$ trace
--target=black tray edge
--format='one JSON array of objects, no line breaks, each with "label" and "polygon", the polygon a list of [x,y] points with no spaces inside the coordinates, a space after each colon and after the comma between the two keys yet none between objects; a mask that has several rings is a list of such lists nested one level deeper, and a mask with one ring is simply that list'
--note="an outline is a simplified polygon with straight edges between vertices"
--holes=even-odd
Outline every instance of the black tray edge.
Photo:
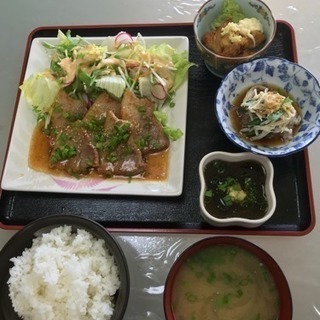
[{"label": "black tray edge", "polygon": [[[295,231],[288,231],[245,229],[222,228],[224,229],[211,228],[209,225],[202,229],[178,228],[130,228],[126,227],[116,228],[111,228],[105,227],[110,231],[116,233],[131,233],[140,234],[144,233],[189,234],[231,234],[238,235],[289,236],[303,236],[308,234],[314,229],[316,221],[315,216],[315,211],[312,186],[308,151],[306,148],[303,152],[306,166],[305,170],[306,170],[308,194],[308,198],[310,207],[310,224],[306,229]],[[184,26],[188,27],[192,26],[192,23],[187,22],[185,23],[156,23],[134,24],[108,24],[86,25],[41,26],[36,28],[31,31],[27,39],[25,51],[26,54],[30,50],[31,43],[37,33],[44,31],[63,29],[82,29],[115,28],[138,27],[165,27]],[[16,114],[18,104],[21,92],[18,87],[15,102],[15,106],[12,118],[12,122],[9,134],[2,172],[0,182],[2,178],[6,161]],[[290,23],[284,20],[277,20],[277,23],[286,25],[290,29],[291,35],[291,41],[293,49],[293,61],[298,63],[298,58],[294,28]],[[25,225],[6,224],[0,221],[0,229],[9,230],[21,230]],[[26,67],[29,55],[25,54],[23,62],[19,82],[19,86],[23,81]],[[0,201],[1,199],[2,190],[0,185]]]}]

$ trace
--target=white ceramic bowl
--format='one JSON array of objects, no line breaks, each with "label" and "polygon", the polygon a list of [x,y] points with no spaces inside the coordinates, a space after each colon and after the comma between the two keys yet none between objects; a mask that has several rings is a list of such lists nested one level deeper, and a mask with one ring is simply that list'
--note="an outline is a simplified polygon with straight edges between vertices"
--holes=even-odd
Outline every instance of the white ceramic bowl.
[{"label": "white ceramic bowl", "polygon": [[[320,130],[320,87],[318,81],[310,72],[300,65],[282,58],[272,57],[264,57],[240,65],[233,69],[223,80],[217,91],[216,98],[216,115],[222,129],[228,138],[234,143],[241,148],[251,152],[272,157],[279,157],[288,155],[304,149],[314,141],[319,136]],[[302,123],[298,132],[291,141],[284,144],[270,147],[260,145],[249,142],[241,137],[232,126],[229,112],[233,102],[239,93],[248,88],[256,84],[272,85],[276,87],[284,89],[297,103],[301,110]]]},{"label": "white ceramic bowl", "polygon": [[258,19],[262,24],[266,39],[263,46],[257,51],[247,56],[239,57],[227,57],[219,55],[208,49],[203,45],[201,40],[205,33],[211,30],[211,24],[221,12],[225,0],[209,0],[202,5],[195,16],[194,23],[194,31],[196,43],[202,57],[209,71],[218,76],[222,77],[231,70],[235,66],[260,56],[268,49],[274,38],[276,31],[276,21],[269,7],[263,2],[259,0],[235,0],[240,6],[246,17]]},{"label": "white ceramic bowl", "polygon": [[[238,226],[248,228],[255,228],[261,225],[271,218],[276,208],[276,199],[273,187],[273,181],[274,171],[273,166],[269,158],[247,152],[237,153],[230,153],[219,151],[215,151],[204,156],[201,160],[199,166],[199,172],[201,187],[199,200],[200,202],[201,215],[206,222],[217,227],[221,227]],[[220,160],[230,162],[237,162],[249,160],[257,161],[259,163],[264,167],[266,178],[264,187],[268,205],[266,213],[262,218],[256,219],[251,219],[239,217],[221,218],[216,217],[208,212],[206,209],[204,201],[207,188],[205,180],[204,172],[207,165],[214,160]]]}]

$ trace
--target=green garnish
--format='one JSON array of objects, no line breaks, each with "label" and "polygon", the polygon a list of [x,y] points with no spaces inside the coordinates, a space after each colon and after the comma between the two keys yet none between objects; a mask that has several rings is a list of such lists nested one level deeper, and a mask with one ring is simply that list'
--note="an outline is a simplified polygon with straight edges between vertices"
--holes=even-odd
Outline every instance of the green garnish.
[{"label": "green garnish", "polygon": [[277,110],[276,112],[272,113],[267,116],[267,120],[271,121],[269,122],[274,122],[279,120],[282,116],[284,113],[285,112],[281,109]]},{"label": "green garnish", "polygon": [[222,198],[222,199],[225,206],[229,207],[233,205],[233,201],[230,195],[227,195]]},{"label": "green garnish", "polygon": [[205,193],[205,197],[207,197],[211,198],[213,196],[213,192],[210,188],[209,190],[206,190]]},{"label": "green garnish", "polygon": [[114,151],[121,143],[129,141],[128,140],[130,135],[129,131],[130,127],[130,123],[122,123],[124,124],[116,125],[114,126],[111,134],[108,138],[106,149],[109,153],[110,152]]},{"label": "green garnish", "polygon": [[175,141],[182,137],[183,136],[183,132],[178,128],[169,127],[167,124],[167,115],[165,112],[157,110],[155,110],[154,113],[155,116],[162,126],[164,131],[169,138],[170,139],[173,141]]},{"label": "green garnish", "polygon": [[64,145],[62,146],[61,146],[56,149],[55,149],[50,158],[50,161],[53,163],[62,162],[60,161],[66,160],[76,155],[77,153],[76,148],[73,146],[68,145]]},{"label": "green garnish", "polygon": [[241,8],[238,3],[234,0],[225,0],[223,4],[223,8],[221,12],[218,16],[214,21],[212,25],[213,28],[216,28],[220,26],[227,21],[231,21],[236,23],[245,18],[245,16]]},{"label": "green garnish", "polygon": [[192,302],[196,302],[198,300],[197,296],[192,293],[188,293],[190,292],[186,293],[186,295],[187,301]]}]

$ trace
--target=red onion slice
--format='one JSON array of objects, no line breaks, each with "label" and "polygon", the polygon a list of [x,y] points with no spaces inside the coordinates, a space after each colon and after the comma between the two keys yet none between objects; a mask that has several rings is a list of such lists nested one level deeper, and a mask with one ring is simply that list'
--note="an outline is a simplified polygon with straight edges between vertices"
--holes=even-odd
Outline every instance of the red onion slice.
[{"label": "red onion slice", "polygon": [[114,42],[116,47],[118,47],[122,44],[129,43],[133,42],[133,38],[132,37],[129,33],[122,31],[115,36],[115,38]]},{"label": "red onion slice", "polygon": [[159,100],[164,100],[166,98],[167,94],[165,89],[163,85],[159,83],[157,83],[153,85],[151,91],[153,97]]}]

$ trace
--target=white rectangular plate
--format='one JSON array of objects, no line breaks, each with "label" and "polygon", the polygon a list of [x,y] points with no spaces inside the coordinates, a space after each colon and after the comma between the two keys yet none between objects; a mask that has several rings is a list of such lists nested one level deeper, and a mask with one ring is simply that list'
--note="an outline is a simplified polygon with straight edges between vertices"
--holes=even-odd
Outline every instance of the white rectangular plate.
[{"label": "white rectangular plate", "polygon": [[[22,94],[20,96],[14,121],[14,125],[1,184],[2,189],[18,191],[51,192],[70,193],[97,194],[141,195],[150,196],[178,196],[182,193],[183,187],[183,181],[186,127],[187,103],[188,81],[187,78],[181,87],[177,90],[175,100],[175,106],[170,112],[169,126],[182,129],[183,136],[175,142],[171,142],[169,156],[169,165],[167,179],[162,181],[153,181],[133,179],[129,182],[129,179],[100,179],[86,178],[78,179],[51,175],[35,171],[28,167],[28,162],[29,148],[32,136],[33,130],[36,124],[36,118],[31,108],[27,103]],[[27,63],[24,78],[26,79],[32,74],[40,72],[49,67],[49,56],[42,44],[43,40],[49,43],[57,43],[57,38],[35,38],[32,42]],[[168,36],[164,37],[145,37],[146,43],[148,47],[155,44],[167,43],[180,52],[185,51],[189,52],[189,42],[187,37],[179,36]],[[96,37],[84,38],[95,43],[102,42],[106,38]]]}]

